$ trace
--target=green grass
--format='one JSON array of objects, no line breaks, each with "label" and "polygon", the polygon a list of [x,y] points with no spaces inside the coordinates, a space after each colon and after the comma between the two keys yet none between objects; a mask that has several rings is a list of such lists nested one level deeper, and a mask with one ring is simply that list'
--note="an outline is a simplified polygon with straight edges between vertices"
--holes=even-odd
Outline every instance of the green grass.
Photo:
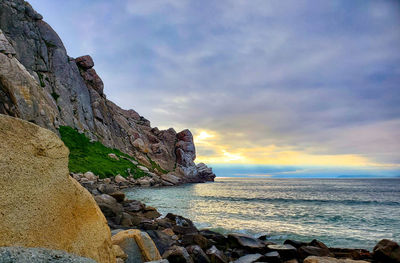
[{"label": "green grass", "polygon": [[99,142],[92,142],[83,134],[81,134],[73,128],[66,126],[61,126],[59,130],[61,138],[70,151],[69,160],[69,171],[76,173],[82,173],[90,171],[99,176],[100,178],[111,177],[119,174],[125,177],[129,176],[128,169],[130,169],[132,175],[137,178],[147,175],[145,173],[129,161],[121,158],[118,160],[113,159],[108,156],[109,153],[113,153],[119,156],[124,156],[136,161],[134,158],[116,149],[112,149],[105,146]]},{"label": "green grass", "polygon": [[51,95],[54,99],[56,102],[60,96],[60,95],[55,92],[52,92]]}]

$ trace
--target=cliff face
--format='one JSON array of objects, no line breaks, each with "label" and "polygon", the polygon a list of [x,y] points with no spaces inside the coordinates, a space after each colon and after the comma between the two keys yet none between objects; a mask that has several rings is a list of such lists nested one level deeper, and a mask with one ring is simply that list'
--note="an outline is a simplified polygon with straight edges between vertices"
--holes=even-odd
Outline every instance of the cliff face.
[{"label": "cliff face", "polygon": [[214,175],[205,175],[197,170],[204,170],[203,165],[197,167],[194,162],[195,158],[195,148],[191,132],[187,130],[177,133],[174,129],[162,130],[150,127],[150,122],[135,111],[122,109],[107,99],[103,91],[104,84],[95,71],[93,61],[90,56],[83,56],[75,59],[68,56],[62,41],[56,33],[28,3],[22,0],[0,0],[0,113],[7,114],[27,120],[54,131],[61,125],[74,127],[83,132],[92,139],[101,141],[106,146],[118,149],[137,158],[142,163],[150,167],[149,157],[163,169],[181,177],[186,181],[212,180]]}]

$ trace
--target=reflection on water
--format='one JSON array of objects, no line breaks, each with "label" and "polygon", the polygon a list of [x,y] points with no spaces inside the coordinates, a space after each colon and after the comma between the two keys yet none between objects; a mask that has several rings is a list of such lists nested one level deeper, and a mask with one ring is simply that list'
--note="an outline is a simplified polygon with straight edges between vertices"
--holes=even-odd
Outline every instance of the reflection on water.
[{"label": "reflection on water", "polygon": [[129,198],[140,200],[149,205],[157,207],[161,213],[165,214],[171,212],[185,216],[193,220],[199,228],[210,228],[223,232],[241,232],[256,235],[268,234],[274,242],[290,238],[307,241],[317,238],[331,246],[371,248],[382,238],[388,238],[400,241],[400,180],[392,179],[373,180],[333,179],[266,179],[232,178],[218,178],[215,183],[199,184],[157,189],[134,189],[127,192]]}]

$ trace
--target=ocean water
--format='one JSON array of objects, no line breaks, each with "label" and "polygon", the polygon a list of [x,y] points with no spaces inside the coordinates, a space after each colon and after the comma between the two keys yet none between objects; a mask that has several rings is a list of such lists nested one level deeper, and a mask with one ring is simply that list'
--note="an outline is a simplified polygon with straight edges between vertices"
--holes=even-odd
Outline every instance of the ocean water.
[{"label": "ocean water", "polygon": [[384,238],[400,241],[400,179],[281,179],[259,178],[217,178],[215,183],[196,184],[165,188],[130,189],[126,191],[128,198],[144,201],[147,205],[155,206],[163,214],[170,212],[190,218],[200,228],[208,228],[223,233],[237,232],[249,234],[255,236],[268,235],[270,240],[276,242],[282,242],[287,239],[310,241],[315,238],[333,247],[364,248],[371,250],[378,241]]}]

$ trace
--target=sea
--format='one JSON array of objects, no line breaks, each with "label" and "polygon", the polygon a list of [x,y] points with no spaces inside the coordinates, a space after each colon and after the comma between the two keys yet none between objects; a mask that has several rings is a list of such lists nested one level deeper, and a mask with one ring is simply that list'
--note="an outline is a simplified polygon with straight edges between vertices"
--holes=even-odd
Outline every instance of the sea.
[{"label": "sea", "polygon": [[142,201],[148,205],[156,207],[161,214],[165,215],[170,212],[191,219],[199,229],[207,228],[224,234],[231,233],[241,233],[251,235],[255,237],[266,235],[269,241],[280,243],[287,239],[293,239],[307,242],[316,238],[331,247],[372,249],[378,241],[385,238],[400,242],[400,179],[304,179],[246,178],[217,178],[214,183],[190,184],[181,186],[160,188],[146,188],[130,189],[126,191],[128,198]]}]

